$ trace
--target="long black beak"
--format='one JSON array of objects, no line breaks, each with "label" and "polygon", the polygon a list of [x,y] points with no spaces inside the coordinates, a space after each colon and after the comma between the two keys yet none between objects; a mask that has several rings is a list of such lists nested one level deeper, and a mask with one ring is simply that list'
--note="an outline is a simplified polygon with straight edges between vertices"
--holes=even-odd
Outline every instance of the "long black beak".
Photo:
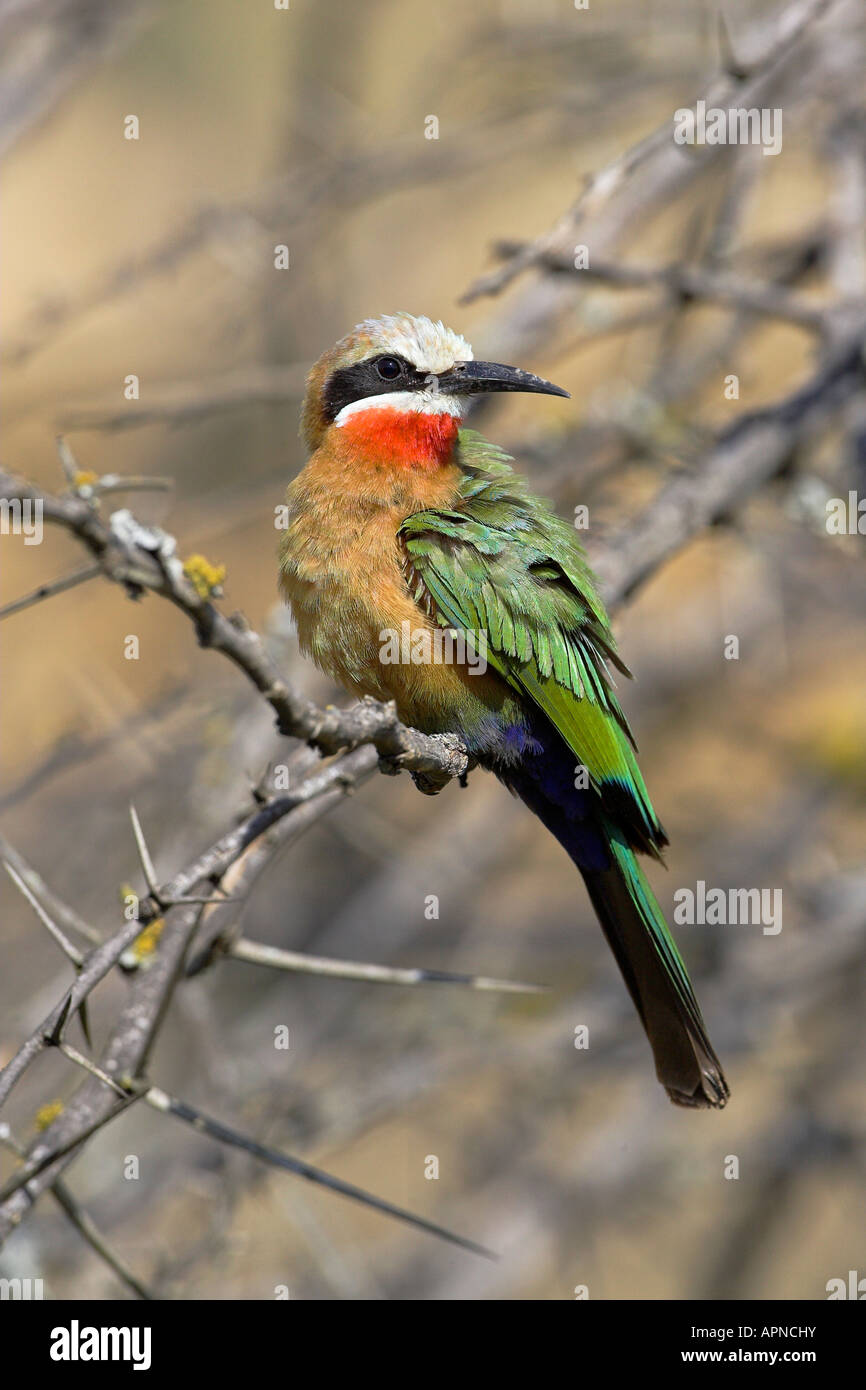
[{"label": "long black beak", "polygon": [[539,377],[516,367],[492,362],[470,360],[455,363],[451,370],[437,375],[438,389],[445,394],[470,395],[486,392],[526,392],[568,397],[570,393]]}]

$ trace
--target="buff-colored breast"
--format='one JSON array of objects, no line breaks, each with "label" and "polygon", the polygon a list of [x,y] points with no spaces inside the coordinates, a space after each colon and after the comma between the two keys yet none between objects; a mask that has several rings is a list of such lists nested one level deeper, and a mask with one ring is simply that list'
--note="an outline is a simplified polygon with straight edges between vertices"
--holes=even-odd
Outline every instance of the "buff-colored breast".
[{"label": "buff-colored breast", "polygon": [[289,523],[281,544],[281,589],[294,614],[302,650],[324,671],[354,695],[395,701],[400,719],[430,732],[465,727],[500,705],[506,689],[495,674],[478,675],[458,661],[419,664],[381,659],[389,633],[426,630],[441,635],[441,629],[414,598],[407,582],[397,532],[404,518],[426,508],[453,506],[461,473],[453,462],[419,472],[352,456],[338,431],[333,431],[288,489]]}]

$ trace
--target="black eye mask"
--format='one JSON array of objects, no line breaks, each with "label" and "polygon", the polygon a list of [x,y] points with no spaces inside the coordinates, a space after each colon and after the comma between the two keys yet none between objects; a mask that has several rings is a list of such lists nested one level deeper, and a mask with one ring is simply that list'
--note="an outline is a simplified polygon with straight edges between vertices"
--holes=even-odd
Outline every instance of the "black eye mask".
[{"label": "black eye mask", "polygon": [[393,354],[380,354],[352,366],[336,369],[327,380],[323,395],[323,402],[326,418],[332,422],[345,406],[368,397],[396,391],[420,391],[428,388],[431,373],[420,371],[405,359]]}]

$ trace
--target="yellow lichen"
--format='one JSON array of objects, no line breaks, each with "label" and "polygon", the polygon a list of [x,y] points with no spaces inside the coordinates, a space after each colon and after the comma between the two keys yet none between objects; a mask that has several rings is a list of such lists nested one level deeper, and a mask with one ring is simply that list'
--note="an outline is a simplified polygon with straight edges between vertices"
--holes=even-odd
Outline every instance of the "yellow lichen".
[{"label": "yellow lichen", "polygon": [[144,960],[155,952],[164,926],[164,919],[160,917],[151,922],[139,935],[132,944],[131,951],[134,957],[140,962]]},{"label": "yellow lichen", "polygon": [[44,1104],[37,1112],[35,1118],[35,1122],[36,1128],[40,1131],[46,1130],[62,1113],[64,1109],[63,1101],[55,1100]]},{"label": "yellow lichen", "polygon": [[99,474],[93,471],[85,470],[80,470],[74,475],[73,485],[76,490],[81,490],[91,486],[99,481]]},{"label": "yellow lichen", "polygon": [[207,599],[213,596],[219,596],[226,573],[226,567],[222,565],[214,565],[201,554],[193,554],[184,562],[183,571],[192,584],[200,598]]}]

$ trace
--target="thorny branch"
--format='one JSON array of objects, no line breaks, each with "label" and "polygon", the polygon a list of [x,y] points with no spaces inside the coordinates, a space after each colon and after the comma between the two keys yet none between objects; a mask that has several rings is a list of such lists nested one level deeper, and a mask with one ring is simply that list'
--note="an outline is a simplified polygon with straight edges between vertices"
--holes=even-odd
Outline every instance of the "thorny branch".
[{"label": "thorny branch", "polygon": [[275,712],[280,733],[308,741],[327,755],[365,743],[372,744],[381,755],[405,770],[459,777],[469,769],[469,759],[457,740],[448,736],[428,736],[401,726],[392,707],[366,700],[347,710],[322,709],[298,695],[282,677],[266,652],[261,637],[239,616],[225,617],[208,598],[203,598],[184,573],[173,538],[156,529],[140,525],[128,511],[115,512],[107,523],[100,518],[90,501],[74,495],[53,496],[0,471],[0,500],[36,503],[42,507],[44,519],[73,533],[97,560],[105,576],[124,587],[133,598],[148,590],[169,600],[192,620],[200,646],[221,652],[247,675]]}]

